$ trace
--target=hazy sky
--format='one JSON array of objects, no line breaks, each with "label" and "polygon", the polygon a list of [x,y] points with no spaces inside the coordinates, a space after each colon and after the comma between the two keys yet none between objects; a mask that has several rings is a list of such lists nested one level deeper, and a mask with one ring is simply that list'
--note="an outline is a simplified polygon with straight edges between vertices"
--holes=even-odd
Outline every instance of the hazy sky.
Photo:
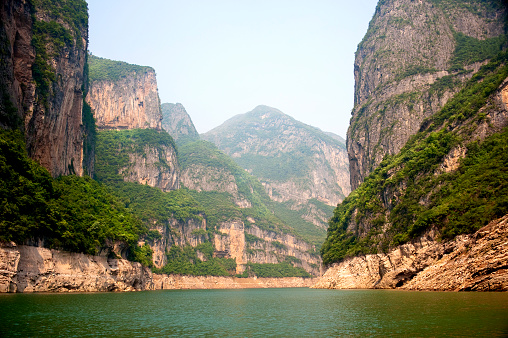
[{"label": "hazy sky", "polygon": [[161,102],[182,103],[193,120],[198,132],[203,133],[219,125],[232,116],[247,112],[262,104],[274,107],[303,122],[345,137],[353,104],[354,80],[353,71],[354,53],[365,32],[376,7],[377,0],[310,0],[306,1],[288,0],[88,0],[90,20],[89,25],[89,49],[94,55],[155,68]]}]

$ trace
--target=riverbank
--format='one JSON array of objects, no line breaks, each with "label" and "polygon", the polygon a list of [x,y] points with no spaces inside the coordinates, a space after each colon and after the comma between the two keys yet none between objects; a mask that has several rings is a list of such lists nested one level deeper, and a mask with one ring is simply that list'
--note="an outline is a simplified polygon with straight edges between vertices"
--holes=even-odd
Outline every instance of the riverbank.
[{"label": "riverbank", "polygon": [[253,288],[310,287],[316,279],[298,277],[276,278],[244,278],[228,277],[164,275],[154,274],[147,268],[136,262],[132,262],[122,259],[111,259],[104,256],[94,256],[77,253],[66,252],[39,247],[0,243],[0,293],[63,292],[94,292],[158,290],[165,289],[230,289]]},{"label": "riverbank", "polygon": [[473,234],[457,236],[454,240],[446,242],[435,240],[438,236],[435,231],[428,232],[416,240],[402,245],[387,253],[371,254],[348,258],[341,262],[332,265],[321,278],[317,279],[314,288],[337,289],[395,289],[429,291],[508,291],[508,214],[501,218],[490,223]]}]

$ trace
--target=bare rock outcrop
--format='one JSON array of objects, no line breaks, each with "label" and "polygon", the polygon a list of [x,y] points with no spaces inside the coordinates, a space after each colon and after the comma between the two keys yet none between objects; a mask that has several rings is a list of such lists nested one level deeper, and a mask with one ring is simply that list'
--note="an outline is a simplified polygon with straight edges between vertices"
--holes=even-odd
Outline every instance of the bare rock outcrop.
[{"label": "bare rock outcrop", "polygon": [[260,228],[254,224],[245,225],[242,221],[230,221],[221,223],[219,229],[220,233],[214,234],[214,243],[215,247],[218,252],[227,253],[228,257],[236,259],[237,267],[237,273],[242,273],[245,269],[247,263],[269,263],[273,264],[280,263],[286,257],[292,257],[294,266],[301,267],[311,274],[319,276],[321,260],[317,254],[312,254],[314,247],[308,243],[299,239],[293,235],[285,233],[278,233]]},{"label": "bare rock outcrop", "polygon": [[250,288],[308,287],[313,283],[313,279],[297,277],[279,278],[245,278],[202,276],[161,275],[154,274],[147,268],[138,263],[120,259],[112,259],[105,256],[93,256],[76,253],[65,252],[38,247],[16,245],[12,243],[0,243],[0,293],[68,292],[112,292],[175,289],[227,289]]},{"label": "bare rock outcrop", "polygon": [[128,64],[124,62],[108,60],[90,55],[89,59],[90,71],[90,88],[86,99],[93,111],[97,126],[101,129],[161,129],[162,116],[155,72],[153,68]]},{"label": "bare rock outcrop", "polygon": [[128,182],[136,182],[158,188],[164,191],[171,191],[179,188],[179,170],[176,151],[174,147],[161,145],[156,148],[146,146],[143,154],[133,153],[129,154],[129,166],[119,169],[119,174]]},{"label": "bare rock outcrop", "polygon": [[400,246],[386,254],[363,255],[346,259],[342,262],[333,264],[313,286],[315,288],[344,289],[369,288],[399,288],[409,290],[472,291],[508,291],[508,245],[506,241],[508,237],[508,215],[494,221],[473,234],[459,236],[450,242],[439,242],[435,240],[436,233],[432,230],[416,240]]},{"label": "bare rock outcrop", "polygon": [[86,292],[109,291],[131,291],[153,289],[151,271],[139,263],[129,261],[122,259],[109,259],[105,256],[93,256],[76,253],[72,253],[38,247],[9,244],[0,246],[0,292]]},{"label": "bare rock outcrop", "polygon": [[[59,14],[60,2],[45,4],[10,0],[2,2],[0,10],[1,22],[0,32],[2,43],[2,62],[0,72],[3,91],[1,100],[4,111],[0,124],[5,127],[17,127],[19,123],[24,126],[28,154],[51,172],[54,177],[72,173],[83,175],[83,136],[82,121],[83,85],[86,81],[84,72],[88,35],[86,2],[77,3],[71,15],[85,17],[78,24]],[[48,29],[49,26],[65,32],[66,39],[52,37]]]},{"label": "bare rock outcrop", "polygon": [[[461,59],[460,50],[466,50],[475,38],[477,45],[488,39],[495,39],[503,36],[506,17],[506,8],[501,1],[489,3],[475,0],[460,3],[451,1],[436,2],[428,0],[417,1],[403,0],[379,1],[366,35],[360,44],[356,53],[354,70],[355,78],[355,102],[347,138],[347,145],[350,164],[351,189],[355,190],[382,160],[384,156],[398,153],[409,138],[417,132],[423,120],[437,112],[463,85],[479,68],[481,61],[472,62],[468,59]],[[497,43],[501,49],[501,42],[492,40],[493,45]]]}]

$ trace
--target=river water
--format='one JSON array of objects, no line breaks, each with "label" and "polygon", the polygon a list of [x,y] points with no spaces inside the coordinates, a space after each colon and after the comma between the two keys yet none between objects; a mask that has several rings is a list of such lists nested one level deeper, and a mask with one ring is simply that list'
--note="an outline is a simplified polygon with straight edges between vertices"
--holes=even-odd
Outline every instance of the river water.
[{"label": "river water", "polygon": [[282,289],[200,290],[175,290],[120,293],[58,294],[0,294],[0,337],[82,337],[93,336],[116,337],[267,337],[330,337],[384,337],[388,336],[413,337],[464,337],[508,336],[508,293],[411,292],[388,290],[317,290],[302,288]]}]

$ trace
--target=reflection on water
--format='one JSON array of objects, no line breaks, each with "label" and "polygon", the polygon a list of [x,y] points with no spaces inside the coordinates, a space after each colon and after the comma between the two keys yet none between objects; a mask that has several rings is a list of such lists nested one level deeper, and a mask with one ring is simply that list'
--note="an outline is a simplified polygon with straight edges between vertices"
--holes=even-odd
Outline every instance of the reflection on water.
[{"label": "reflection on water", "polygon": [[448,336],[452,337],[477,336],[508,336],[508,293],[472,293],[412,292],[385,290],[321,290],[299,289],[248,289],[244,290],[217,290],[159,291],[128,293],[62,294],[12,294],[0,295],[0,336],[76,337],[93,336],[135,336],[139,337],[172,336],[260,337],[271,336],[301,337],[308,336]]}]

